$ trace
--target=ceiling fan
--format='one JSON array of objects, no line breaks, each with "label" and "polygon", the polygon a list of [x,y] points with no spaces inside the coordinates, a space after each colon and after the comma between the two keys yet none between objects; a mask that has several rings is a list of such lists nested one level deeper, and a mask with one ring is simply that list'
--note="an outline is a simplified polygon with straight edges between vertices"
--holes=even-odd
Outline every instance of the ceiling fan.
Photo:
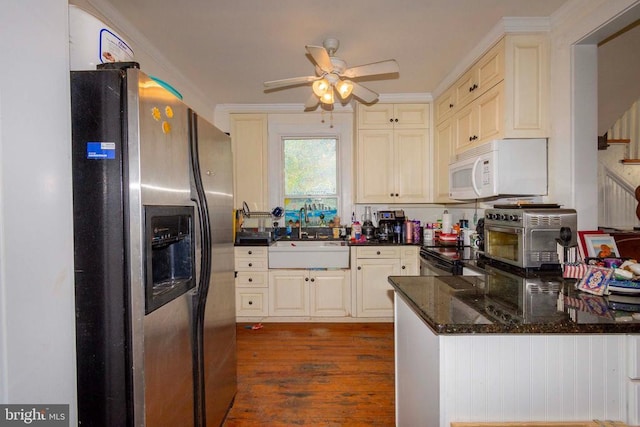
[{"label": "ceiling fan", "polygon": [[377,93],[351,80],[360,77],[385,74],[398,73],[400,68],[394,59],[347,68],[346,61],[334,56],[339,46],[339,41],[334,38],[326,38],[323,43],[323,47],[310,45],[304,46],[316,64],[315,69],[316,75],[283,79],[264,82],[265,88],[269,90],[284,87],[312,83],[313,92],[305,104],[305,109],[314,109],[319,103],[328,104],[333,104],[335,99],[333,92],[337,92],[341,99],[345,100],[351,95],[366,103],[372,103],[378,99]]}]

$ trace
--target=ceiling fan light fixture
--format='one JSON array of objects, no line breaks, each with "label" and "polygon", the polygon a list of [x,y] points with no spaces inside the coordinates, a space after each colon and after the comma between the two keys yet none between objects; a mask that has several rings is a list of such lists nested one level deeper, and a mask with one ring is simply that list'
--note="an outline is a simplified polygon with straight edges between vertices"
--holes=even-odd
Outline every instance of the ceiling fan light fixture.
[{"label": "ceiling fan light fixture", "polygon": [[326,78],[322,78],[322,79],[317,80],[313,83],[312,88],[313,92],[319,97],[321,98],[328,92],[331,87],[330,83],[329,82]]},{"label": "ceiling fan light fixture", "polygon": [[353,85],[351,81],[347,80],[340,80],[335,86],[341,98],[344,99],[348,98],[351,94],[353,89]]},{"label": "ceiling fan light fixture", "polygon": [[322,95],[320,97],[320,101],[325,104],[333,104],[334,102],[334,94],[332,89],[330,88],[331,89],[327,91]]}]

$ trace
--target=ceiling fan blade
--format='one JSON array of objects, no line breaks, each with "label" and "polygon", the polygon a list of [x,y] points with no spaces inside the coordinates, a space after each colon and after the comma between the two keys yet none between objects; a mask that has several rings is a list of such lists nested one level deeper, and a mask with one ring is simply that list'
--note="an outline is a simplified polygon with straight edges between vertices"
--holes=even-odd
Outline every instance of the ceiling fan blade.
[{"label": "ceiling fan blade", "polygon": [[306,110],[316,108],[320,101],[318,97],[313,93],[312,92],[310,96],[304,105],[305,109]]},{"label": "ceiling fan blade", "polygon": [[379,95],[375,92],[355,82],[352,82],[353,86],[352,95],[358,98],[366,103],[371,103],[377,100]]},{"label": "ceiling fan blade", "polygon": [[399,73],[399,67],[398,62],[392,59],[384,61],[372,63],[354,67],[349,68],[341,75],[349,78],[353,78],[372,75]]},{"label": "ceiling fan blade", "polygon": [[309,83],[319,79],[321,77],[313,76],[306,76],[302,77],[298,77],[264,82],[264,87],[269,89],[282,87],[299,85]]},{"label": "ceiling fan blade", "polygon": [[307,45],[305,47],[316,63],[321,70],[326,73],[331,73],[334,69],[329,55],[327,51],[324,47],[318,46]]}]

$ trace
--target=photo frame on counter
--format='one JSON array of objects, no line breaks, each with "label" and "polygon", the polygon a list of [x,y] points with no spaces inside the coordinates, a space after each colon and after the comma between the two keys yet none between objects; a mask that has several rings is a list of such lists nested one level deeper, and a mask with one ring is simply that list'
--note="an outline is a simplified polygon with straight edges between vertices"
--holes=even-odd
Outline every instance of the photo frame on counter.
[{"label": "photo frame on counter", "polygon": [[599,258],[619,258],[619,251],[613,236],[606,234],[595,234],[593,235],[585,235],[585,242],[588,257]]},{"label": "photo frame on counter", "polygon": [[585,230],[583,231],[578,231],[578,248],[580,256],[583,260],[589,257],[587,250],[585,239],[585,236],[590,235],[601,235],[605,233],[600,230]]}]

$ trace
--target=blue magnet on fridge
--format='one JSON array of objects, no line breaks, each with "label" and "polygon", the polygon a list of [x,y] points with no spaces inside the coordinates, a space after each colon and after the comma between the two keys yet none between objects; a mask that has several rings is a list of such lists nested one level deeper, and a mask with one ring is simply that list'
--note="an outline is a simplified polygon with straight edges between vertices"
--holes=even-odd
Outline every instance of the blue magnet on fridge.
[{"label": "blue magnet on fridge", "polygon": [[115,152],[116,146],[114,142],[87,142],[87,159],[115,159]]}]

